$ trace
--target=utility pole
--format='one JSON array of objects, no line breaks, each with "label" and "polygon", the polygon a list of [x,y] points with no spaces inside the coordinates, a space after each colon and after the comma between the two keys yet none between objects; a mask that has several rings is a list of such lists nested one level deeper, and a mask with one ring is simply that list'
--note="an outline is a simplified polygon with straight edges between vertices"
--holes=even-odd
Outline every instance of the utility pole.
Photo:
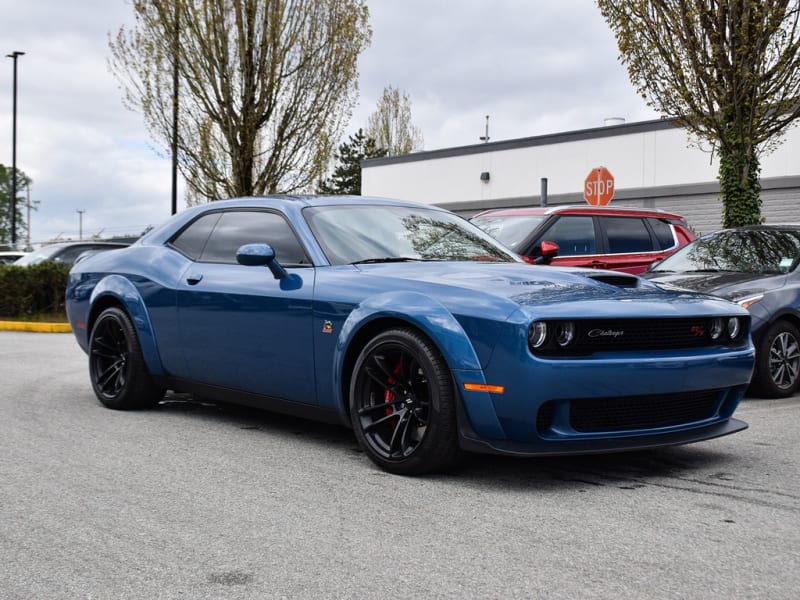
[{"label": "utility pole", "polygon": [[12,112],[12,163],[11,186],[11,247],[16,250],[16,208],[17,178],[16,155],[16,135],[17,113],[17,59],[26,53],[19,51],[15,51],[5,56],[13,59],[13,89]]},{"label": "utility pole", "polygon": [[31,209],[30,192],[30,183],[26,186],[27,196],[27,214],[26,229],[27,233],[26,240],[26,246],[25,250],[30,252],[31,244],[31,228],[30,213]]},{"label": "utility pole", "polygon": [[85,209],[79,209],[75,211],[79,214],[79,240],[82,240],[82,233],[83,229],[82,225],[83,215],[86,211]]}]

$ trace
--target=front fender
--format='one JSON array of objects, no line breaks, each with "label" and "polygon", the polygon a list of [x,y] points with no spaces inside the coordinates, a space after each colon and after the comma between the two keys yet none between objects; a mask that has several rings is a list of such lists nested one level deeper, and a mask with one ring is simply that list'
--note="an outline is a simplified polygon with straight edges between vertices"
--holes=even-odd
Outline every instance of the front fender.
[{"label": "front fender", "polygon": [[92,324],[97,316],[95,307],[104,303],[105,299],[112,298],[121,303],[131,318],[137,333],[139,342],[149,373],[155,377],[164,374],[161,360],[155,339],[151,322],[143,299],[138,289],[130,280],[120,275],[108,275],[98,282],[93,291],[90,300],[90,312]]},{"label": "front fender", "polygon": [[361,331],[371,323],[381,319],[388,319],[405,322],[421,331],[431,339],[441,352],[453,376],[457,395],[466,414],[474,428],[493,437],[502,436],[502,429],[498,423],[490,395],[482,392],[464,392],[463,383],[486,383],[479,358],[470,339],[456,318],[438,301],[420,293],[407,291],[381,293],[364,300],[349,314],[340,331],[333,357],[333,396],[337,409],[344,415],[347,411],[347,399],[343,397],[342,392],[346,361],[351,347]]}]

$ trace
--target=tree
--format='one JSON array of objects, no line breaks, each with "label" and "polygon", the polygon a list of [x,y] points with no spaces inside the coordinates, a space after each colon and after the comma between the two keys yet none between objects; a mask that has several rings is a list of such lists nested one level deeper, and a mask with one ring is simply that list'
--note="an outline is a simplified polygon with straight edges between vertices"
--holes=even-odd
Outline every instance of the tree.
[{"label": "tree", "polygon": [[[9,242],[12,238],[11,234],[12,186],[12,168],[0,164],[0,242]],[[23,208],[27,206],[26,198],[18,195],[16,203],[16,239],[24,239],[27,226],[23,214]],[[28,190],[32,180],[17,168],[16,191],[20,194]],[[35,210],[38,202],[32,202],[31,207]]]},{"label": "tree", "polygon": [[142,112],[151,136],[167,150],[173,131],[173,61],[178,61],[179,119],[177,142],[180,169],[191,195],[203,199],[297,191],[317,182],[329,161],[335,139],[339,139],[349,119],[357,90],[357,57],[371,40],[366,0],[133,0],[136,23],[131,30],[122,27],[109,43],[112,54],[109,66],[123,86],[125,106]]},{"label": "tree", "polygon": [[708,140],[716,149],[720,160],[719,177],[725,227],[759,223],[761,219],[760,181],[760,157],[775,148],[784,132],[800,115],[800,34],[799,25],[800,0],[598,0],[599,8],[615,35],[623,62],[636,89],[652,107],[667,117],[673,117],[699,139]]},{"label": "tree", "polygon": [[392,156],[408,154],[413,151],[422,149],[424,145],[423,136],[419,128],[411,123],[411,100],[407,93],[398,90],[389,85],[384,90],[375,110],[368,118],[366,133],[369,137],[374,138],[378,147],[386,149],[388,155]]},{"label": "tree", "polygon": [[319,182],[318,193],[340,195],[346,194],[355,195],[361,195],[361,160],[386,156],[386,150],[377,147],[375,140],[366,136],[361,128],[353,135],[349,136],[349,141],[341,144],[335,157],[338,163],[329,179]]}]

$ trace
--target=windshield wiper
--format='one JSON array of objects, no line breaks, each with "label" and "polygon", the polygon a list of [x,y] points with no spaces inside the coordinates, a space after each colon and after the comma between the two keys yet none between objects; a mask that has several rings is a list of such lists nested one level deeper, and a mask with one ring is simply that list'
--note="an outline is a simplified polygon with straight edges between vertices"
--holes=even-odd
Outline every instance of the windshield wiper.
[{"label": "windshield wiper", "polygon": [[350,263],[351,265],[383,263],[406,262],[416,262],[430,260],[417,257],[381,257],[377,258],[371,258],[354,261]]}]

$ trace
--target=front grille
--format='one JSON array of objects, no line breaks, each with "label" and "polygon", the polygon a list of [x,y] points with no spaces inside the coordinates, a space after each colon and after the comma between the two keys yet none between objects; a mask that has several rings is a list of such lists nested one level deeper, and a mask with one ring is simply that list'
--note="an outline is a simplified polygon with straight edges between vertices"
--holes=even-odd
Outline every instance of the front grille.
[{"label": "front grille", "polygon": [[668,350],[698,348],[724,345],[738,347],[745,345],[747,341],[747,335],[741,335],[734,342],[724,337],[724,341],[711,339],[712,319],[701,317],[688,318],[634,319],[598,319],[573,321],[576,327],[574,343],[567,347],[563,348],[551,343],[545,347],[533,350],[536,354],[545,355],[574,356],[589,355],[596,352],[615,351]]},{"label": "front grille", "polygon": [[720,396],[720,390],[707,390],[703,391],[670,394],[565,400],[547,402],[541,407],[537,416],[537,430],[543,434],[555,425],[555,415],[564,412],[556,410],[556,404],[563,402],[568,404],[569,426],[578,433],[588,433],[622,431],[677,426],[712,418],[718,413]]}]

